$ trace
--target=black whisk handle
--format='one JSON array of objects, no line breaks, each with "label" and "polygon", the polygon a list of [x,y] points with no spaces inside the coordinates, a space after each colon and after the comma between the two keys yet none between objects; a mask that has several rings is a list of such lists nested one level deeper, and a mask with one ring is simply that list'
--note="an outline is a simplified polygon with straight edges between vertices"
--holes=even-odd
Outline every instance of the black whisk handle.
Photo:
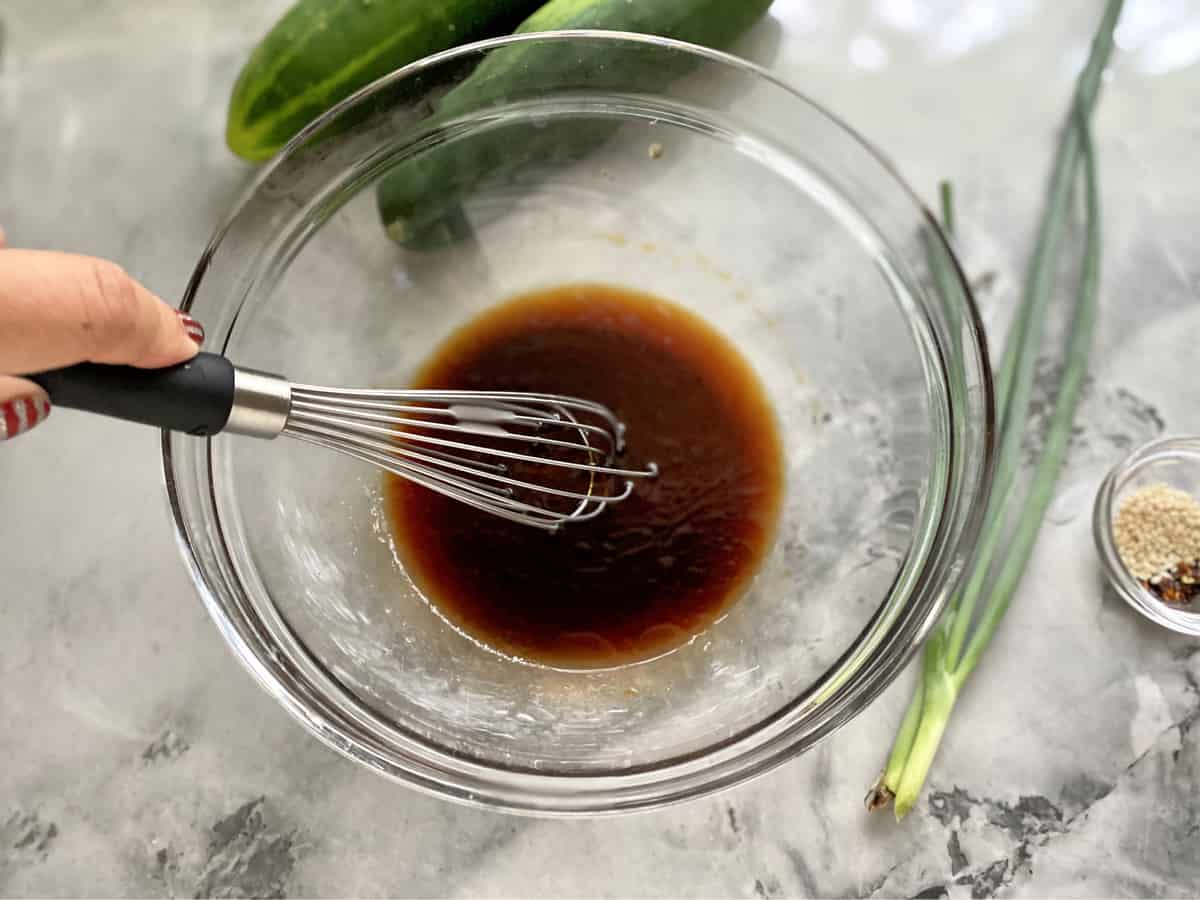
[{"label": "black whisk handle", "polygon": [[132,367],[86,363],[26,376],[46,390],[53,405],[81,410],[198,436],[214,435],[226,427],[234,403],[236,367],[222,355],[202,352],[185,363],[161,369],[141,369]]}]

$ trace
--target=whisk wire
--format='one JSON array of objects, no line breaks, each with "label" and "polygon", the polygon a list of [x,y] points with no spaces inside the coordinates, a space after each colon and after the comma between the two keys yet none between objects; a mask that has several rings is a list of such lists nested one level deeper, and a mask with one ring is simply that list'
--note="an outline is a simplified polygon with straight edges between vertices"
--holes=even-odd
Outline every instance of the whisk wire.
[{"label": "whisk wire", "polygon": [[[432,409],[451,405],[458,401],[474,401],[480,405],[530,415],[540,415],[548,405],[566,411],[592,416],[604,422],[614,435],[623,438],[624,426],[609,408],[601,404],[579,398],[551,394],[497,391],[402,389],[352,389],[292,383],[291,388],[293,400],[298,399],[317,402],[322,400],[353,404],[373,401],[394,404],[410,403]],[[618,442],[617,451],[623,450],[623,444]]]},{"label": "whisk wire", "polygon": [[354,435],[305,422],[297,422],[296,426],[287,431],[294,436],[306,438],[319,438],[325,446],[336,441],[338,445],[405,460],[411,463],[421,463],[466,474],[514,488],[573,499],[589,500],[605,503],[621,499],[628,495],[600,495],[591,490],[584,492],[570,490],[510,477],[483,466],[487,465],[461,459],[448,454],[438,454],[434,456],[428,451],[423,452],[358,435]]},{"label": "whisk wire", "polygon": [[[598,403],[555,395],[513,392],[360,390],[292,384],[290,410],[282,432],[304,441],[339,451],[474,507],[516,522],[552,530],[563,523],[589,520],[632,494],[635,480],[657,475],[654,465],[639,469],[618,465],[616,458],[623,448],[624,427],[612,412]],[[530,466],[586,476],[586,484],[571,485],[541,482],[514,468]]]},{"label": "whisk wire", "polygon": [[[299,439],[340,452],[373,465],[470,506],[512,521],[553,529],[564,520],[562,515],[543,508],[499,496],[500,489],[462,481],[418,465],[411,465],[386,453],[344,445],[338,440],[315,434],[298,431],[292,434]],[[591,518],[603,510],[604,504],[590,504],[595,509],[589,509],[574,517],[575,521]]]},{"label": "whisk wire", "polygon": [[[293,411],[298,417],[302,414],[348,423],[355,422],[366,422],[392,426],[401,429],[421,429],[454,432],[476,436],[580,450],[594,456],[605,456],[611,451],[592,446],[543,437],[538,434],[523,434],[506,431],[494,424],[476,425],[471,420],[459,418],[452,422],[434,422],[403,415],[344,410],[332,404],[317,404],[301,402],[294,404]],[[601,427],[582,423],[569,423],[559,419],[523,417],[505,420],[504,424],[566,427],[585,434],[592,434],[611,442],[612,436]],[[408,432],[406,436],[418,441],[423,436],[418,432]],[[449,415],[454,416],[453,410],[445,410]]]}]

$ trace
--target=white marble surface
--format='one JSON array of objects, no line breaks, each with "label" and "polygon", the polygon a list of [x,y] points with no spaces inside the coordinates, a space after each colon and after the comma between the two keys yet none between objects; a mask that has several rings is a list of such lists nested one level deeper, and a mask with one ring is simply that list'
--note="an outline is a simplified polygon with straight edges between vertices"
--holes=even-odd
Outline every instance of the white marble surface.
[{"label": "white marble surface", "polygon": [[[1200,875],[1200,645],[1146,625],[1102,586],[1089,535],[1090,497],[1103,471],[1127,446],[1160,433],[1200,432],[1200,385],[1193,366],[1200,335],[1200,177],[1200,0],[1130,0],[1096,124],[1106,211],[1107,251],[1096,362],[1069,465],[1025,582],[999,638],[962,700],[920,806],[903,824],[865,814],[861,802],[909,693],[902,683],[819,749],[754,783],[710,799],[634,818],[581,822],[532,821],[465,809],[388,785],[317,744],[238,668],[196,599],[171,541],[154,434],[59,410],[47,425],[0,451],[0,895],[235,895],[1006,896],[1194,895]],[[178,296],[205,240],[248,174],[222,145],[225,98],[244,52],[285,4],[174,0],[6,0],[0,7],[0,220],[14,244],[77,250],[116,258],[164,296]],[[1100,7],[1098,0],[854,0],[777,0],[773,14],[740,48],[838,112],[889,153],[926,197],[943,176],[956,183],[967,257],[989,325],[1001,331],[1028,247],[1056,127]]]}]

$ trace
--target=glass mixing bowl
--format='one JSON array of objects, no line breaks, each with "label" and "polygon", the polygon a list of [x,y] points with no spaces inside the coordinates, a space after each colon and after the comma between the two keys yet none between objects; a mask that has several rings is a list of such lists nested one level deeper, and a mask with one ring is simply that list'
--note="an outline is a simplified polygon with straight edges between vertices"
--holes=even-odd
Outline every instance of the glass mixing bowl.
[{"label": "glass mixing bowl", "polygon": [[[481,311],[517,293],[569,282],[607,282],[658,294],[696,311],[732,341],[756,369],[777,412],[787,455],[787,487],[776,541],[750,588],[722,619],[674,652],[641,663],[602,670],[561,670],[505,657],[453,628],[414,587],[397,558],[383,511],[381,473],[348,458],[295,441],[163,435],[165,474],[182,549],[205,602],[229,644],[263,686],[320,739],[375,771],[442,796],[500,808],[558,814],[610,812],[655,806],[733,785],[801,753],[863,709],[896,676],[940,611],[973,545],[991,473],[992,403],[985,344],[969,290],[938,227],[886,162],[843,124],[763,70],[727,55],[665,40],[617,33],[567,32],[507,38],[455,49],[399,70],[358,93],[305,130],[266,168],[204,252],[183,303],[206,326],[212,345],[240,364],[313,384],[401,387],[440,340]],[[433,192],[385,231],[375,199],[381,178],[417,179],[441,171]]]}]

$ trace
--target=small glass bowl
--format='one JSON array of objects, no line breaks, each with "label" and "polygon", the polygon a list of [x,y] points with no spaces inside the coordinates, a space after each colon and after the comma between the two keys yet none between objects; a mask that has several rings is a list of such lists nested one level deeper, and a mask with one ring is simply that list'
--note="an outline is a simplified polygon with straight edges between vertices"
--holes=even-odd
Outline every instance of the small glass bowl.
[{"label": "small glass bowl", "polygon": [[1144,587],[1125,566],[1117,550],[1113,530],[1116,515],[1125,499],[1137,490],[1148,485],[1160,483],[1200,496],[1200,437],[1178,437],[1153,441],[1135,449],[1111,469],[1099,488],[1094,506],[1093,527],[1095,542],[1109,583],[1135,609],[1151,621],[1182,634],[1200,637],[1200,613],[1167,604]]}]

